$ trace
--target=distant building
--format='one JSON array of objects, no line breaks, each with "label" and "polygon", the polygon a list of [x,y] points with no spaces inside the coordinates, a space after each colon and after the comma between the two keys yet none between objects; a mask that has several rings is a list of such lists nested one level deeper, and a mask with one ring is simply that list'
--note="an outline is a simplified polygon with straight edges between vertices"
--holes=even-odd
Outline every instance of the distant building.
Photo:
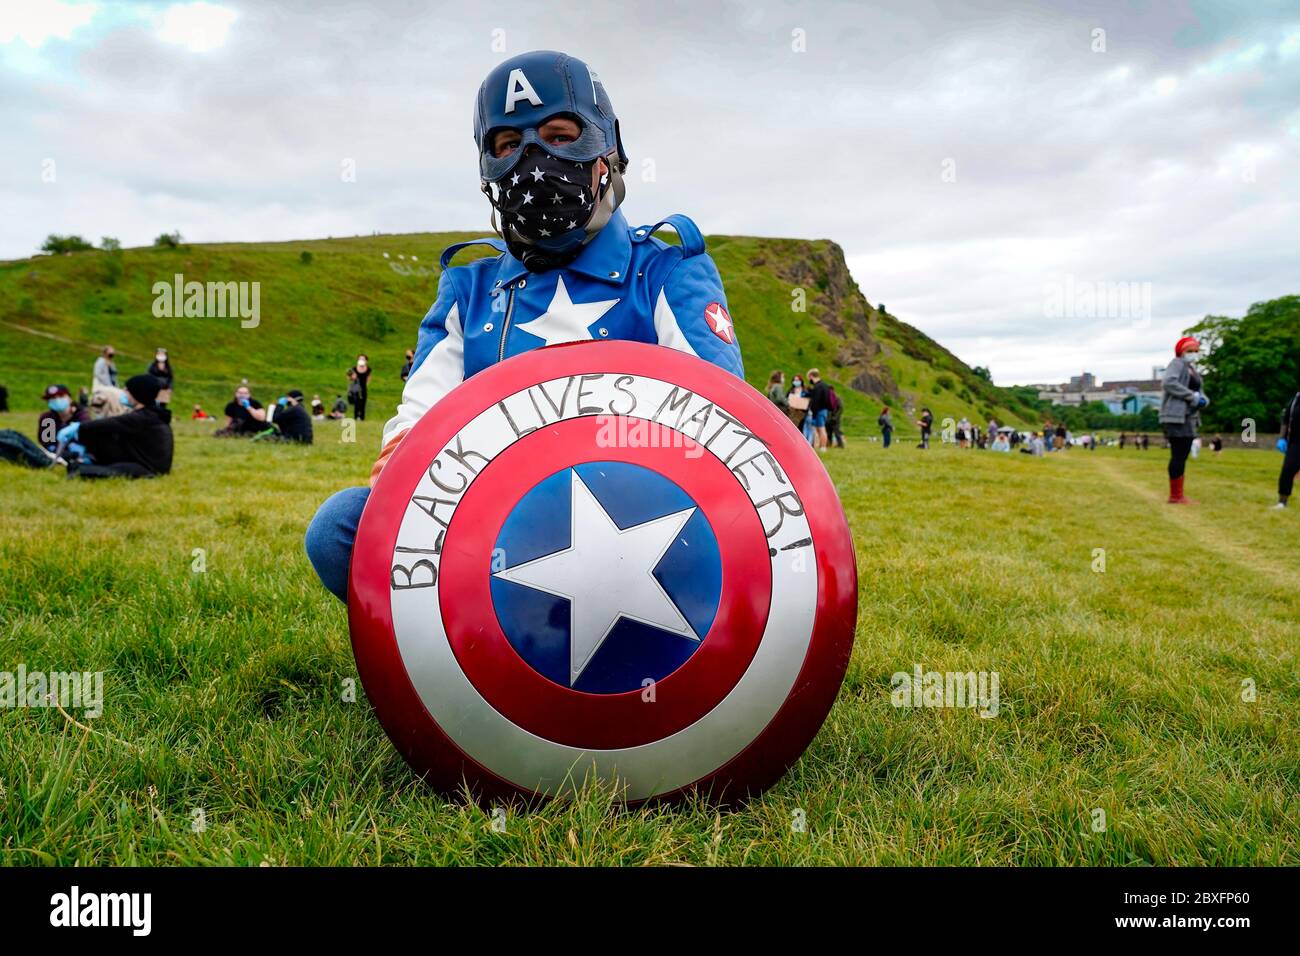
[{"label": "distant building", "polygon": [[1068,383],[1037,386],[1039,399],[1060,406],[1078,407],[1086,403],[1101,402],[1112,414],[1136,414],[1146,407],[1159,407],[1162,398],[1161,379],[1164,369],[1153,369],[1153,378],[1148,380],[1120,380],[1101,384],[1092,373],[1085,372],[1078,376],[1072,376]]}]

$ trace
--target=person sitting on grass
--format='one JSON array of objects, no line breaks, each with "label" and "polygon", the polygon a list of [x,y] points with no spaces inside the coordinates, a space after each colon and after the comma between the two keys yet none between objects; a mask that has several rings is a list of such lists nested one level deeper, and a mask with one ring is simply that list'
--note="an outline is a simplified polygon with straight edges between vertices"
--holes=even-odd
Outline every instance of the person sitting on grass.
[{"label": "person sitting on grass", "polygon": [[72,402],[70,392],[66,385],[54,384],[47,387],[42,396],[48,407],[38,417],[37,437],[39,443],[47,452],[55,453],[58,445],[57,434],[62,428],[73,422],[86,423],[91,419],[87,411]]},{"label": "person sitting on grass", "polygon": [[269,428],[266,411],[258,400],[252,397],[248,386],[242,385],[235,390],[233,399],[225,407],[224,412],[226,419],[224,425],[213,434],[220,437],[239,436],[251,436],[265,431]]},{"label": "person sitting on grass", "polygon": [[[371,472],[371,486],[404,437],[455,385],[501,360],[548,345],[587,340],[627,340],[654,343],[699,357],[743,379],[741,356],[721,280],[696,224],[680,214],[635,230],[618,209],[626,193],[623,177],[628,162],[614,111],[600,79],[581,61],[554,51],[535,51],[497,63],[480,87],[474,119],[478,181],[494,210],[494,224],[503,238],[476,240],[499,253],[455,268],[449,262],[464,242],[444,250],[437,299],[420,325],[413,366],[394,417],[385,425],[382,450]],[[349,567],[356,530],[371,487],[346,488],[328,499],[313,518],[303,542],[310,560],[326,589],[346,602]],[[606,300],[607,309],[597,321],[566,325],[555,318],[558,302]],[[662,225],[672,225],[681,243],[670,246],[652,235]],[[502,298],[513,321],[499,321]]]},{"label": "person sitting on grass", "polygon": [[296,442],[307,445],[313,444],[313,430],[311,420],[303,404],[303,394],[300,390],[294,389],[289,391],[277,401],[277,409],[273,413],[272,428],[254,438],[254,441],[265,438],[271,440]]},{"label": "person sitting on grass", "polygon": [[312,396],[311,405],[311,416],[313,420],[320,421],[325,419],[325,408],[323,402],[318,394]]},{"label": "person sitting on grass", "polygon": [[14,429],[0,429],[0,459],[35,468],[45,468],[55,464],[66,464],[65,460],[59,457],[57,436],[60,429],[73,422],[83,423],[89,420],[87,412],[72,403],[67,387],[62,385],[49,385],[41,396],[48,406],[39,416],[37,427],[38,441],[34,441],[24,434]]},{"label": "person sitting on grass", "polygon": [[58,431],[60,445],[76,442],[84,447],[87,461],[68,463],[68,477],[94,478],[109,477],[145,478],[170,473],[173,456],[173,438],[170,426],[171,411],[156,404],[160,381],[143,373],[127,381],[125,402],[131,409],[121,415],[83,423],[75,422]]},{"label": "person sitting on grass", "polygon": [[191,419],[198,421],[211,421],[215,419],[203,410],[200,404],[194,404]]},{"label": "person sitting on grass", "polygon": [[1020,449],[1020,453],[1029,454],[1035,457],[1043,457],[1047,450],[1047,444],[1043,436],[1044,433],[1037,432],[1033,432],[1025,444],[1025,446]]},{"label": "person sitting on grass", "polygon": [[347,404],[342,395],[337,394],[328,417],[333,420],[341,420],[347,417]]}]

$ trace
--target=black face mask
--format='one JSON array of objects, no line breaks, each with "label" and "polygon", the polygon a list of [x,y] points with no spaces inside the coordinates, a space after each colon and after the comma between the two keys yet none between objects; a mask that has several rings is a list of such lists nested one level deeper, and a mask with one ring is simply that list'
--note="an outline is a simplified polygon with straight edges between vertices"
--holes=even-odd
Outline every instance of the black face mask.
[{"label": "black face mask", "polygon": [[501,218],[500,229],[510,252],[532,272],[540,272],[566,265],[577,257],[588,237],[586,229],[608,187],[608,175],[598,186],[594,195],[590,187],[597,160],[582,162],[560,159],[534,147],[530,147],[510,175],[493,184],[483,184],[483,190]]}]

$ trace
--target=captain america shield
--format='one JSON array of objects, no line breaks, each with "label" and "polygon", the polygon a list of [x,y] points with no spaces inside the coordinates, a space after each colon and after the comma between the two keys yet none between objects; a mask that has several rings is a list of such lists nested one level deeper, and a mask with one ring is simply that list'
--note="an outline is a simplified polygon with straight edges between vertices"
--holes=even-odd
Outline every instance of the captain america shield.
[{"label": "captain america shield", "polygon": [[698,358],[659,346],[627,342],[595,342],[549,347],[514,357],[471,377],[434,406],[403,439],[372,490],[357,532],[350,572],[349,620],[361,682],[386,732],[411,766],[443,793],[467,787],[478,799],[548,796],[569,791],[592,775],[614,782],[629,803],[698,793],[720,801],[753,796],[776,782],[811,742],[834,701],[851,653],[856,614],[856,572],[852,541],[837,494],[820,460],[784,414],[742,380]]}]

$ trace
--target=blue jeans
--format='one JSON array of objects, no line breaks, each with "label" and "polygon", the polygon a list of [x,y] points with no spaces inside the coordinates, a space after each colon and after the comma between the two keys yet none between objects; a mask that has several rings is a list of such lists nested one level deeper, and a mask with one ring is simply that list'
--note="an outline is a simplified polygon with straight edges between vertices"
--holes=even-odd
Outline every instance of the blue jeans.
[{"label": "blue jeans", "polygon": [[321,505],[306,531],[304,544],[307,555],[323,585],[342,601],[347,602],[349,564],[359,521],[370,491],[368,486],[347,488],[334,494]]},{"label": "blue jeans", "polygon": [[25,435],[15,430],[3,429],[0,433],[0,458],[35,468],[49,468],[53,462],[42,450],[40,446]]}]

